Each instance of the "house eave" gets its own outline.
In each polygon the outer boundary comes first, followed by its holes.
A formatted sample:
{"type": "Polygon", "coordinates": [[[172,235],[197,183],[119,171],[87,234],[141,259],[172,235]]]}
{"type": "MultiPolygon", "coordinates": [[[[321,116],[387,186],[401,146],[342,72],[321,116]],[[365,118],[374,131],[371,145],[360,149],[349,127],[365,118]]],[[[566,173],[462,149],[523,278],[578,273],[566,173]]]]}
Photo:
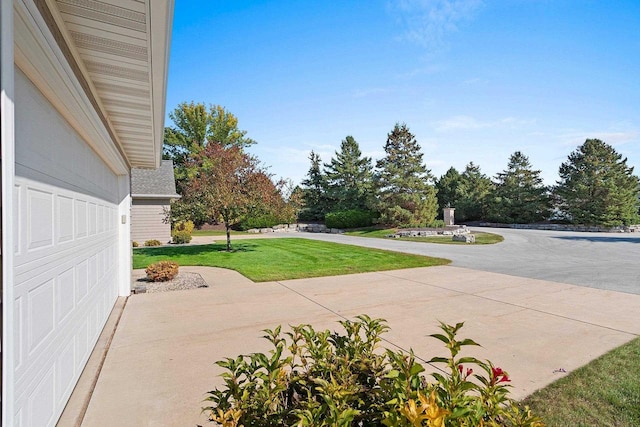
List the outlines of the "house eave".
{"type": "MultiPolygon", "coordinates": [[[[41,15],[90,103],[106,133],[128,169],[134,167],[157,168],[161,165],[167,78],[174,0],[147,0],[139,1],[116,0],[106,3],[89,0],[17,0],[34,14],[35,9],[41,15]]],[[[84,127],[74,123],[73,117],[77,112],[71,111],[67,114],[72,125],[78,129],[84,127]]],[[[55,88],[41,87],[42,93],[55,92],[55,88]]],[[[33,81],[43,86],[40,82],[42,76],[29,76],[33,81]]],[[[92,143],[89,135],[83,135],[88,143],[92,143]]],[[[64,107],[62,102],[55,104],[64,107]]],[[[123,168],[117,167],[121,174],[123,168]]]]}

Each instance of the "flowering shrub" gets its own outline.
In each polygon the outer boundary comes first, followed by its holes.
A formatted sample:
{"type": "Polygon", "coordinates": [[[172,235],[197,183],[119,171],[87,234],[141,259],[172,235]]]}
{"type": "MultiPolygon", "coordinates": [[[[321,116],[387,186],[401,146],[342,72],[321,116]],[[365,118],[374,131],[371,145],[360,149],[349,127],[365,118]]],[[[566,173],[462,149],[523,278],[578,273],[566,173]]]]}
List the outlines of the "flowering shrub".
{"type": "Polygon", "coordinates": [[[226,370],[221,374],[226,386],[209,392],[206,400],[212,405],[203,409],[212,421],[225,427],[276,426],[373,426],[380,425],[404,427],[485,426],[517,426],[540,427],[544,425],[527,407],[521,408],[509,396],[508,374],[490,362],[484,362],[471,357],[457,357],[462,347],[478,345],[470,339],[457,340],[456,336],[463,323],[452,326],[441,323],[442,333],[430,335],[445,344],[450,354],[447,358],[435,357],[428,362],[439,372],[431,374],[434,381],[429,382],[424,374],[425,368],[416,361],[414,354],[395,350],[380,351],[381,335],[389,329],[384,320],[361,315],[353,321],[340,321],[346,333],[315,331],[311,325],[295,326],[283,336],[280,327],[264,331],[273,348],[268,354],[258,353],[229,358],[216,363],[226,370]]]}
{"type": "Polygon", "coordinates": [[[148,266],[145,271],[147,275],[147,279],[152,282],[156,282],[167,281],[173,279],[178,273],[179,267],[177,263],[170,261],[162,261],[155,263],[148,266]]]}
{"type": "Polygon", "coordinates": [[[145,241],[144,246],[150,247],[153,246],[161,246],[162,244],[163,243],[158,240],[154,239],[150,240],[145,241]]]}

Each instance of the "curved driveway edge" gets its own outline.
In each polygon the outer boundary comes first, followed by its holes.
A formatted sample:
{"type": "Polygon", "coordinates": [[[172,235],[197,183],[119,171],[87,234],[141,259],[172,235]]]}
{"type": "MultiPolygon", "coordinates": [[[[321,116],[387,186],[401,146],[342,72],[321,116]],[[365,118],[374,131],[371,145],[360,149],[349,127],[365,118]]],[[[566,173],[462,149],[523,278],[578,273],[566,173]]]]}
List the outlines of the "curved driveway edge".
{"type": "Polygon", "coordinates": [[[235,272],[203,267],[185,267],[184,271],[198,272],[210,284],[209,288],[130,296],[121,319],[84,420],[84,426],[102,426],[106,422],[118,426],[185,425],[205,424],[206,420],[200,411],[205,393],[221,383],[215,360],[268,349],[267,342],[261,338],[261,329],[309,322],[317,328],[338,328],[336,321],[363,313],[387,319],[391,328],[385,345],[414,350],[419,357],[427,359],[442,352],[442,345],[427,335],[437,332],[438,319],[450,323],[466,321],[461,336],[472,338],[484,346],[473,355],[489,359],[511,373],[514,397],[522,397],[564,375],[558,369],[572,370],[639,335],[640,296],[448,266],[444,266],[276,282],[254,283],[235,272]]]}
{"type": "Polygon", "coordinates": [[[503,242],[491,245],[453,245],[358,237],[342,235],[311,233],[298,233],[299,237],[409,253],[451,259],[453,266],[571,284],[636,294],[640,294],[640,233],[606,233],[474,228],[474,231],[497,233],[506,238],[503,242]]]}

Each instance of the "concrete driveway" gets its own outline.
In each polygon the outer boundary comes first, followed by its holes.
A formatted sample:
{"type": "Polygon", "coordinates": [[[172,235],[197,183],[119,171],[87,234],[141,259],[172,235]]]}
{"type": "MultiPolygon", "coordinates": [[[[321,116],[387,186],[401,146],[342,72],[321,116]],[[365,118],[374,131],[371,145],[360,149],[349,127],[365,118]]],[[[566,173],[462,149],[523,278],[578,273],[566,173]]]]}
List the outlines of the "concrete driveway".
{"type": "MultiPolygon", "coordinates": [[[[260,338],[262,329],[309,322],[317,328],[338,328],[336,321],[363,313],[387,319],[391,328],[384,346],[415,350],[417,356],[425,360],[442,353],[442,345],[427,335],[437,332],[438,319],[450,323],[466,321],[460,337],[471,337],[484,346],[474,350],[473,355],[491,360],[511,374],[514,397],[522,397],[564,375],[559,369],[569,372],[611,349],[640,335],[640,296],[449,266],[445,266],[255,284],[233,271],[202,267],[182,267],[184,271],[198,272],[210,284],[210,288],[130,296],[127,302],[84,417],[83,426],[193,426],[207,423],[200,411],[206,392],[221,384],[214,361],[252,352],[269,350],[266,341],[260,338]]],[[[66,417],[60,425],[73,425],[73,419],[66,417]]]]}
{"type": "Polygon", "coordinates": [[[640,294],[640,233],[593,233],[479,228],[474,230],[496,233],[505,237],[504,243],[492,245],[450,245],[355,237],[340,235],[305,233],[299,235],[308,238],[409,253],[447,258],[453,261],[452,265],[479,270],[539,279],[636,294],[640,294]]]}

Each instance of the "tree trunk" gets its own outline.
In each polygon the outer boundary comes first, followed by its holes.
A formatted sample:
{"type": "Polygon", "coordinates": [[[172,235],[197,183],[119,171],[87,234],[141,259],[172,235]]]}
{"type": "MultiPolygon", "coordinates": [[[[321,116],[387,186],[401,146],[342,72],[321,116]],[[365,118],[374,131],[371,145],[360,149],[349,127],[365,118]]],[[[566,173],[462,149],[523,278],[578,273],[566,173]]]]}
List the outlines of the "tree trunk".
{"type": "Polygon", "coordinates": [[[227,241],[227,249],[226,247],[227,252],[231,252],[232,250],[231,244],[230,229],[230,224],[229,222],[225,222],[226,233],[227,241]]]}

